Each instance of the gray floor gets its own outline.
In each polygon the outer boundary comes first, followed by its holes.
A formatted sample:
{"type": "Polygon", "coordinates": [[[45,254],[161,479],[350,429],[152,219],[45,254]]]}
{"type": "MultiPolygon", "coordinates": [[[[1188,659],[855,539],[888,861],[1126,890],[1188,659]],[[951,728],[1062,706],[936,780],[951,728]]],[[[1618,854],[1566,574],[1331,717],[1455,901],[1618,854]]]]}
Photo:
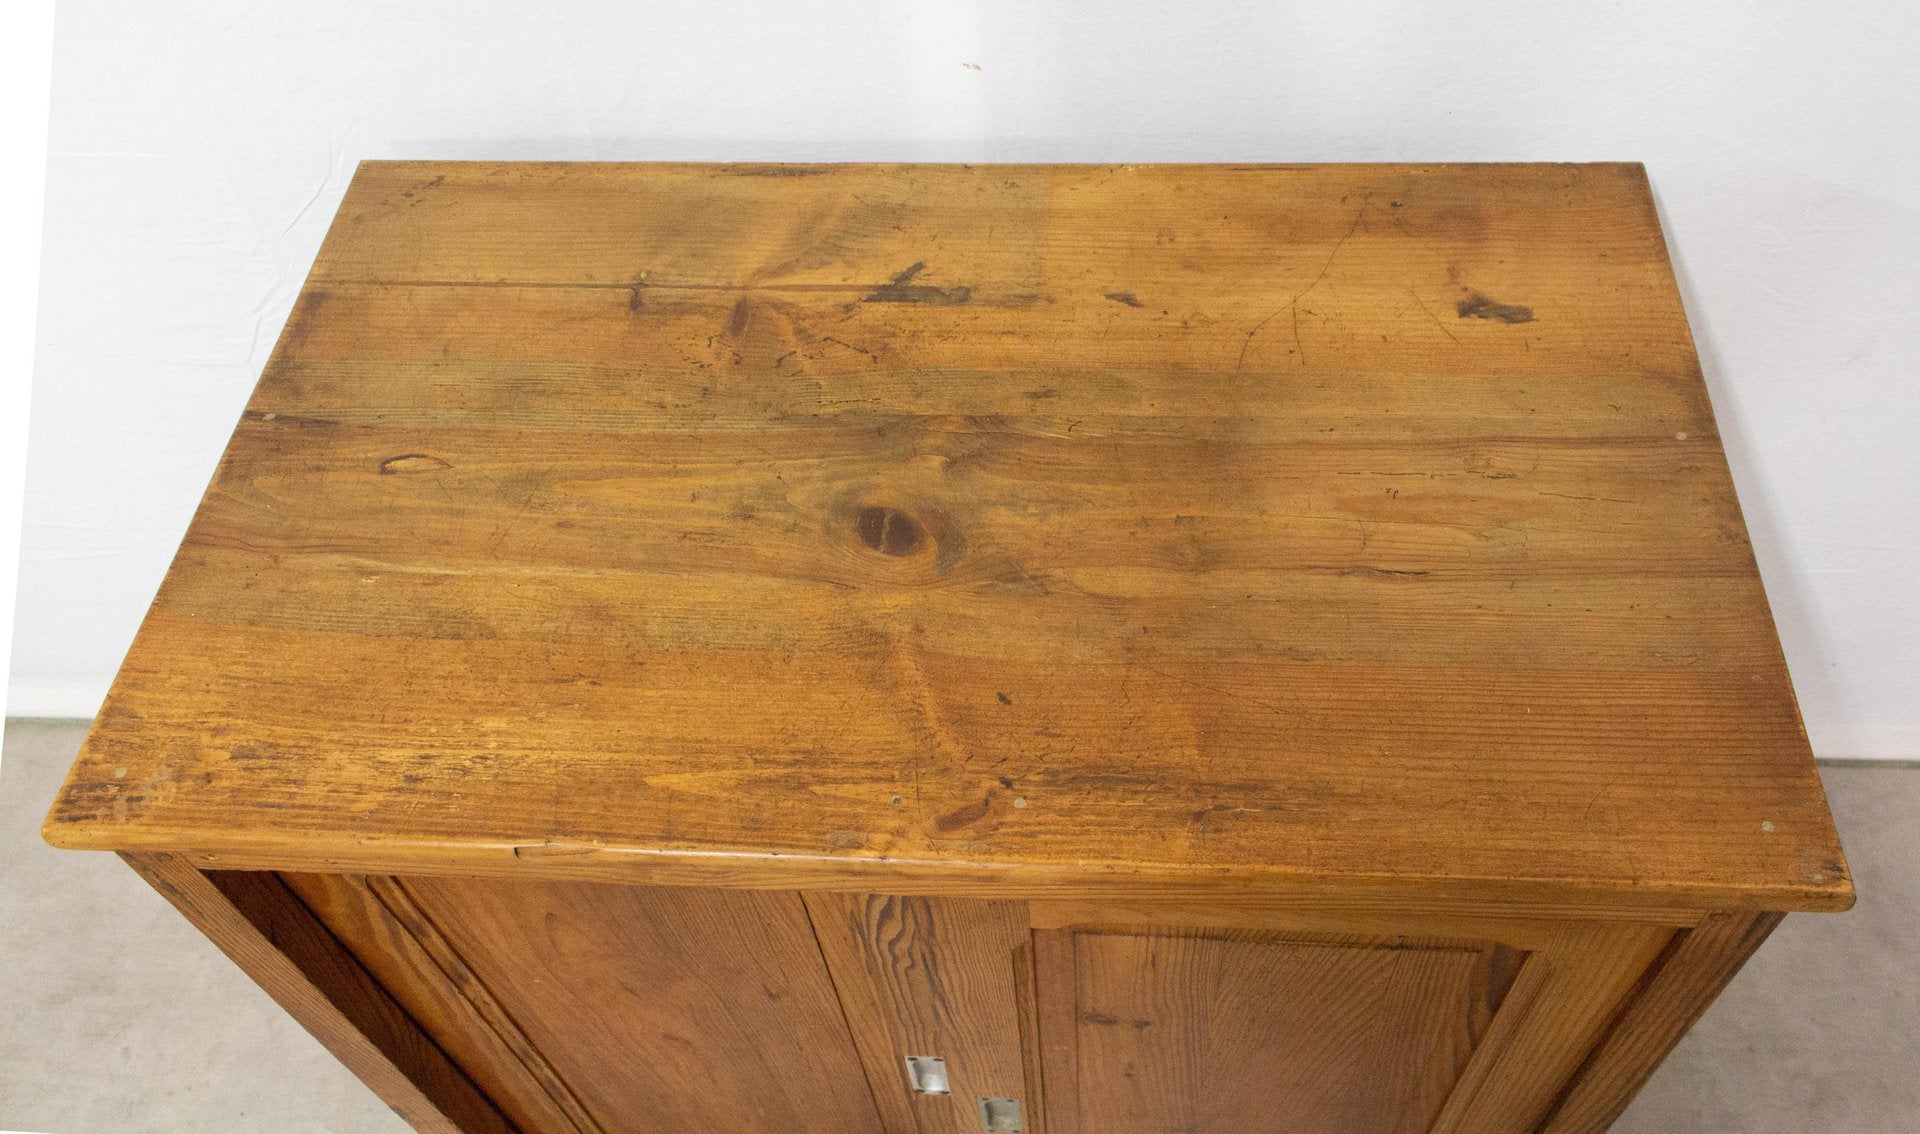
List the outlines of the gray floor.
{"type": "MultiPolygon", "coordinates": [[[[262,1132],[401,1134],[407,1128],[168,907],[110,856],[52,851],[38,840],[38,825],[84,730],[69,723],[8,722],[0,776],[0,1129],[59,1134],[262,1132]]],[[[1848,766],[1823,769],[1863,898],[1851,915],[1791,917],[1755,957],[1614,1129],[1621,1134],[1907,1134],[1920,1129],[1920,768],[1848,766]]]]}

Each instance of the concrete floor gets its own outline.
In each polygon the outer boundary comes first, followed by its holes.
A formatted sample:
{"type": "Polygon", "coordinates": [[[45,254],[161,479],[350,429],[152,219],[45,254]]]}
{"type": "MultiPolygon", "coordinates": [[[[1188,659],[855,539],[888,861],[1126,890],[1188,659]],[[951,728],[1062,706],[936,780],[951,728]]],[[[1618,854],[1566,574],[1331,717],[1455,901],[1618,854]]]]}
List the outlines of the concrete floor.
{"type": "MultiPolygon", "coordinates": [[[[38,825],[85,729],[73,723],[8,722],[0,776],[0,1129],[56,1134],[148,1134],[226,1132],[403,1134],[407,1127],[112,856],[53,851],[38,840],[38,825]]],[[[1850,915],[1790,917],[1753,959],[1614,1128],[1619,1134],[1907,1134],[1920,1129],[1920,768],[1853,766],[1822,769],[1863,898],[1850,915]]]]}

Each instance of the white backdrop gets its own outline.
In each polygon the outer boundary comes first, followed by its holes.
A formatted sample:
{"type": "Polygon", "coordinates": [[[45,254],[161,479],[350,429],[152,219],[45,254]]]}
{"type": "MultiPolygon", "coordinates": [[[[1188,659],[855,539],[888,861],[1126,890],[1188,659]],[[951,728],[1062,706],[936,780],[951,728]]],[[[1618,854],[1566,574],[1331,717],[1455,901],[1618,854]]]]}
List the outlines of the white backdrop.
{"type": "Polygon", "coordinates": [[[1920,759],[1920,179],[1920,6],[1910,3],[1450,2],[1028,3],[945,0],[697,3],[267,0],[63,1],[58,9],[41,306],[10,711],[17,715],[91,716],[152,595],[358,159],[375,157],[1023,161],[1644,160],[1656,186],[1742,499],[1818,755],[1920,759]]]}

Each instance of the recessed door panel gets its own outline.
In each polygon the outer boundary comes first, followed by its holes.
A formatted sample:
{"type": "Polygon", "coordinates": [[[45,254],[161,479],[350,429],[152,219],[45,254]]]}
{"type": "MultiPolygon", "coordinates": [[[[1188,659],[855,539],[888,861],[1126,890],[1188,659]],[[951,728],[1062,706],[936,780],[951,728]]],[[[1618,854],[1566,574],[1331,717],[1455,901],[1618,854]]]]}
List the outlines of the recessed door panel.
{"type": "MultiPolygon", "coordinates": [[[[1415,1134],[1429,1130],[1485,1030],[1515,970],[1515,954],[1502,948],[1396,940],[1354,944],[1291,940],[1253,933],[1077,933],[1048,951],[1072,972],[1044,972],[1042,981],[1071,981],[1071,1019],[1044,1015],[1041,1029],[1071,1029],[1071,1043],[1049,1045],[1067,1056],[1048,1065],[1050,1099],[1073,1112],[1063,1126],[1092,1134],[1415,1134]],[[1071,1075],[1070,1090],[1054,1091],[1055,1075],[1071,1075]]],[[[1066,1004],[1058,988],[1042,1002],[1066,1004]]]]}

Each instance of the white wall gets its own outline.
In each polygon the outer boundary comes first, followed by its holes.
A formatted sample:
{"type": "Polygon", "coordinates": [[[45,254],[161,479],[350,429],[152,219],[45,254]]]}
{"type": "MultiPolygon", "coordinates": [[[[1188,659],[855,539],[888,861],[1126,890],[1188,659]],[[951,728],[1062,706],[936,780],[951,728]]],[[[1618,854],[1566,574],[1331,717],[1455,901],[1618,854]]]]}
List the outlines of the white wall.
{"type": "MultiPolygon", "coordinates": [[[[20,503],[23,494],[32,352],[36,321],[53,17],[53,0],[15,0],[8,12],[8,36],[0,40],[0,151],[16,154],[10,177],[0,181],[0,643],[12,640],[13,604],[9,600],[16,588],[19,557],[20,503]]],[[[0,652],[0,710],[4,708],[10,654],[0,652]]]]}
{"type": "Polygon", "coordinates": [[[58,15],[41,313],[11,712],[90,716],[130,639],[279,328],[356,160],[367,158],[1169,160],[1640,159],[1658,189],[1730,454],[1817,752],[1828,757],[1920,758],[1920,143],[1920,7],[1909,3],[1438,3],[832,2],[326,2],[64,0],[58,15]]]}

